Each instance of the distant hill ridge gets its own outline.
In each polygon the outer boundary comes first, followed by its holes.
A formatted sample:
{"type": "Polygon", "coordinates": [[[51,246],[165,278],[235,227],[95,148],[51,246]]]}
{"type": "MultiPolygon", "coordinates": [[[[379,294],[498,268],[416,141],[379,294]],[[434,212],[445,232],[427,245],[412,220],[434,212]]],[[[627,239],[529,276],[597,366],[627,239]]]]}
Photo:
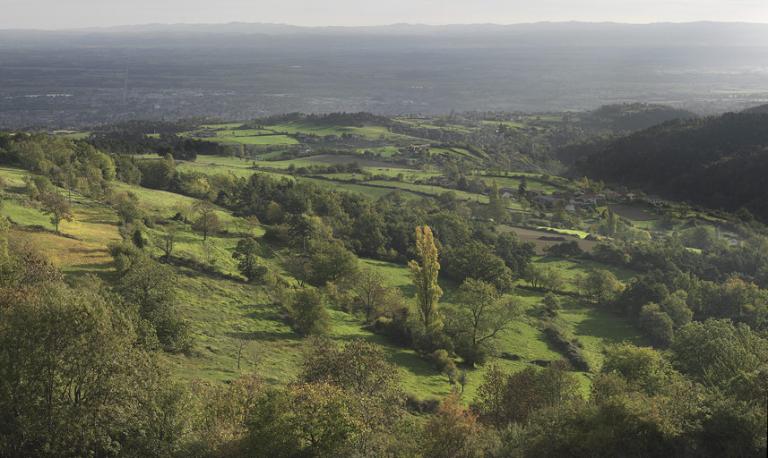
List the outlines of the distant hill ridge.
{"type": "Polygon", "coordinates": [[[743,110],[743,113],[752,114],[768,114],[768,104],[763,104],[765,105],[761,105],[749,108],[750,109],[743,110]]]}
{"type": "Polygon", "coordinates": [[[710,22],[632,24],[605,22],[545,22],[502,25],[498,24],[455,24],[445,25],[397,24],[374,26],[341,26],[307,27],[284,24],[234,22],[225,24],[152,24],[60,30],[0,30],[0,37],[27,38],[37,40],[57,36],[71,37],[82,36],[151,34],[168,35],[180,34],[253,35],[287,36],[298,35],[347,36],[351,35],[444,37],[459,36],[486,39],[502,37],[514,38],[519,45],[560,45],[575,46],[596,45],[613,47],[618,46],[653,45],[669,46],[671,42],[678,46],[768,46],[768,24],[750,23],[710,22]]]}
{"type": "Polygon", "coordinates": [[[616,132],[623,131],[634,131],[648,128],[666,122],[679,119],[687,119],[696,118],[697,114],[690,111],[660,104],[634,103],[615,104],[605,105],[586,113],[582,118],[587,126],[597,129],[603,129],[616,132]]]}

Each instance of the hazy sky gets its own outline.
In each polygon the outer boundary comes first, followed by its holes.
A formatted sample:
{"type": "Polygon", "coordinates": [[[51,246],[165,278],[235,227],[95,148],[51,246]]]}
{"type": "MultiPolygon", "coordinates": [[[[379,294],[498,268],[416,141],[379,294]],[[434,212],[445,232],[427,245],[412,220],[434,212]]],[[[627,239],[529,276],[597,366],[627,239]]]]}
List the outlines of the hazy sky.
{"type": "Polygon", "coordinates": [[[378,25],[404,22],[435,24],[460,23],[513,23],[543,21],[608,21],[642,23],[646,22],[727,21],[768,22],[768,0],[0,0],[0,28],[44,28],[49,29],[155,23],[177,23],[272,22],[302,25],[378,25]]]}

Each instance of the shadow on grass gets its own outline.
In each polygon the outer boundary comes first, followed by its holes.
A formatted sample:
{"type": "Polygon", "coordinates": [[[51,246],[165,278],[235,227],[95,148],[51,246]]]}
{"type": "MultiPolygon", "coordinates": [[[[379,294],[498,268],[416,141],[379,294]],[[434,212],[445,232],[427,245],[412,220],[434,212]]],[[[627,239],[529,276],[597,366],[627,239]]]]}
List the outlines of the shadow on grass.
{"type": "Polygon", "coordinates": [[[94,275],[104,281],[109,283],[116,282],[119,278],[118,273],[113,269],[113,265],[110,261],[109,263],[93,264],[78,264],[66,266],[63,271],[67,278],[78,279],[88,275],[94,275]]]}
{"type": "Polygon", "coordinates": [[[391,362],[400,367],[404,368],[413,374],[419,376],[431,376],[440,374],[437,370],[433,368],[430,364],[414,353],[402,351],[394,351],[390,357],[391,362]]]}
{"type": "Polygon", "coordinates": [[[102,258],[110,253],[104,248],[81,248],[75,247],[68,250],[70,252],[85,255],[82,257],[91,258],[97,257],[102,258]]]}
{"type": "Polygon", "coordinates": [[[8,186],[3,189],[7,192],[15,194],[24,195],[29,194],[24,186],[8,186]]]}
{"type": "Polygon", "coordinates": [[[252,341],[268,341],[272,342],[277,341],[294,340],[298,340],[299,338],[296,334],[290,331],[256,331],[252,332],[233,332],[225,333],[226,336],[234,339],[252,341]]]}
{"type": "Polygon", "coordinates": [[[637,333],[630,323],[616,322],[620,319],[617,317],[613,320],[598,316],[594,310],[590,310],[586,319],[577,324],[575,331],[579,335],[589,335],[603,339],[606,343],[613,344],[628,342],[638,345],[642,345],[647,344],[643,340],[637,333]]]}
{"type": "Polygon", "coordinates": [[[279,310],[276,306],[268,305],[256,305],[248,304],[240,307],[243,309],[251,311],[246,314],[246,318],[258,320],[265,320],[282,322],[282,317],[279,310]]]}

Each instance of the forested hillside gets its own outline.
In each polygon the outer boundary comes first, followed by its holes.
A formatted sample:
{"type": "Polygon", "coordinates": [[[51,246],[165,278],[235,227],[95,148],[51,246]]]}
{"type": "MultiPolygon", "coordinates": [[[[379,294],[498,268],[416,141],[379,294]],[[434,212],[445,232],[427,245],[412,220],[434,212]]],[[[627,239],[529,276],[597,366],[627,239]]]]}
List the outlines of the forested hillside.
{"type": "Polygon", "coordinates": [[[593,177],[673,198],[730,211],[745,209],[763,220],[768,219],[765,182],[768,171],[768,114],[758,113],[729,114],[701,119],[673,121],[608,142],[599,142],[580,151],[587,154],[577,164],[578,171],[593,177]]]}
{"type": "Polygon", "coordinates": [[[768,104],[763,104],[765,105],[760,105],[750,108],[747,109],[743,111],[744,113],[755,114],[764,113],[762,114],[768,113],[768,104]]]}
{"type": "Polygon", "coordinates": [[[698,116],[693,112],[664,105],[654,104],[630,103],[632,104],[620,104],[606,105],[588,112],[580,117],[585,127],[596,130],[601,130],[611,132],[628,132],[645,129],[668,121],[692,119],[698,116]]]}

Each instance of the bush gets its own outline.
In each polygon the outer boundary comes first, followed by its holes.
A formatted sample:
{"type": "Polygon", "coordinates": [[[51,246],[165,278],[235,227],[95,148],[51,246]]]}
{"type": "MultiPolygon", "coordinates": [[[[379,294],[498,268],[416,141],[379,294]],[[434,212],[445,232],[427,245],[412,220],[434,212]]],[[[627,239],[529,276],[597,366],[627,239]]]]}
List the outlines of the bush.
{"type": "Polygon", "coordinates": [[[473,345],[469,336],[468,336],[454,340],[455,352],[463,359],[465,364],[471,366],[484,364],[493,350],[490,346],[493,343],[486,343],[478,345],[473,345]]]}
{"type": "Polygon", "coordinates": [[[560,301],[556,295],[550,292],[548,292],[544,297],[541,303],[542,307],[543,313],[550,318],[557,316],[558,312],[561,308],[560,301]]]}
{"type": "Polygon", "coordinates": [[[552,321],[550,321],[545,324],[543,331],[545,336],[559,351],[563,353],[568,360],[575,369],[586,372],[590,370],[589,364],[583,354],[582,344],[559,325],[552,321]]]}
{"type": "Polygon", "coordinates": [[[430,358],[439,372],[446,374],[451,382],[454,383],[458,377],[458,370],[455,363],[446,349],[437,349],[430,356],[430,358]]]}
{"type": "Polygon", "coordinates": [[[285,244],[289,243],[292,239],[290,232],[290,226],[283,224],[277,224],[266,226],[264,237],[265,240],[281,244],[285,244]]]}
{"type": "Polygon", "coordinates": [[[640,327],[644,330],[654,344],[661,347],[666,347],[671,344],[674,336],[673,321],[666,312],[662,311],[659,305],[653,303],[649,303],[642,308],[639,318],[640,327]]]}
{"type": "Polygon", "coordinates": [[[392,343],[406,347],[413,345],[414,339],[409,324],[409,310],[405,306],[396,310],[391,311],[386,315],[378,317],[373,323],[373,331],[388,338],[392,343]]]}
{"type": "Polygon", "coordinates": [[[265,279],[268,271],[267,267],[262,264],[258,256],[260,248],[256,240],[249,238],[244,238],[239,241],[232,255],[232,257],[238,261],[238,268],[243,275],[252,283],[261,282],[265,279]]]}
{"type": "Polygon", "coordinates": [[[318,290],[314,288],[303,288],[294,294],[290,304],[286,307],[290,320],[292,328],[298,333],[303,336],[314,335],[322,335],[328,333],[330,326],[330,318],[324,304],[322,296],[318,290]]]}
{"type": "Polygon", "coordinates": [[[546,249],[547,254],[551,256],[567,258],[574,257],[578,257],[584,254],[576,241],[570,241],[568,242],[564,242],[552,245],[546,249]]]}

